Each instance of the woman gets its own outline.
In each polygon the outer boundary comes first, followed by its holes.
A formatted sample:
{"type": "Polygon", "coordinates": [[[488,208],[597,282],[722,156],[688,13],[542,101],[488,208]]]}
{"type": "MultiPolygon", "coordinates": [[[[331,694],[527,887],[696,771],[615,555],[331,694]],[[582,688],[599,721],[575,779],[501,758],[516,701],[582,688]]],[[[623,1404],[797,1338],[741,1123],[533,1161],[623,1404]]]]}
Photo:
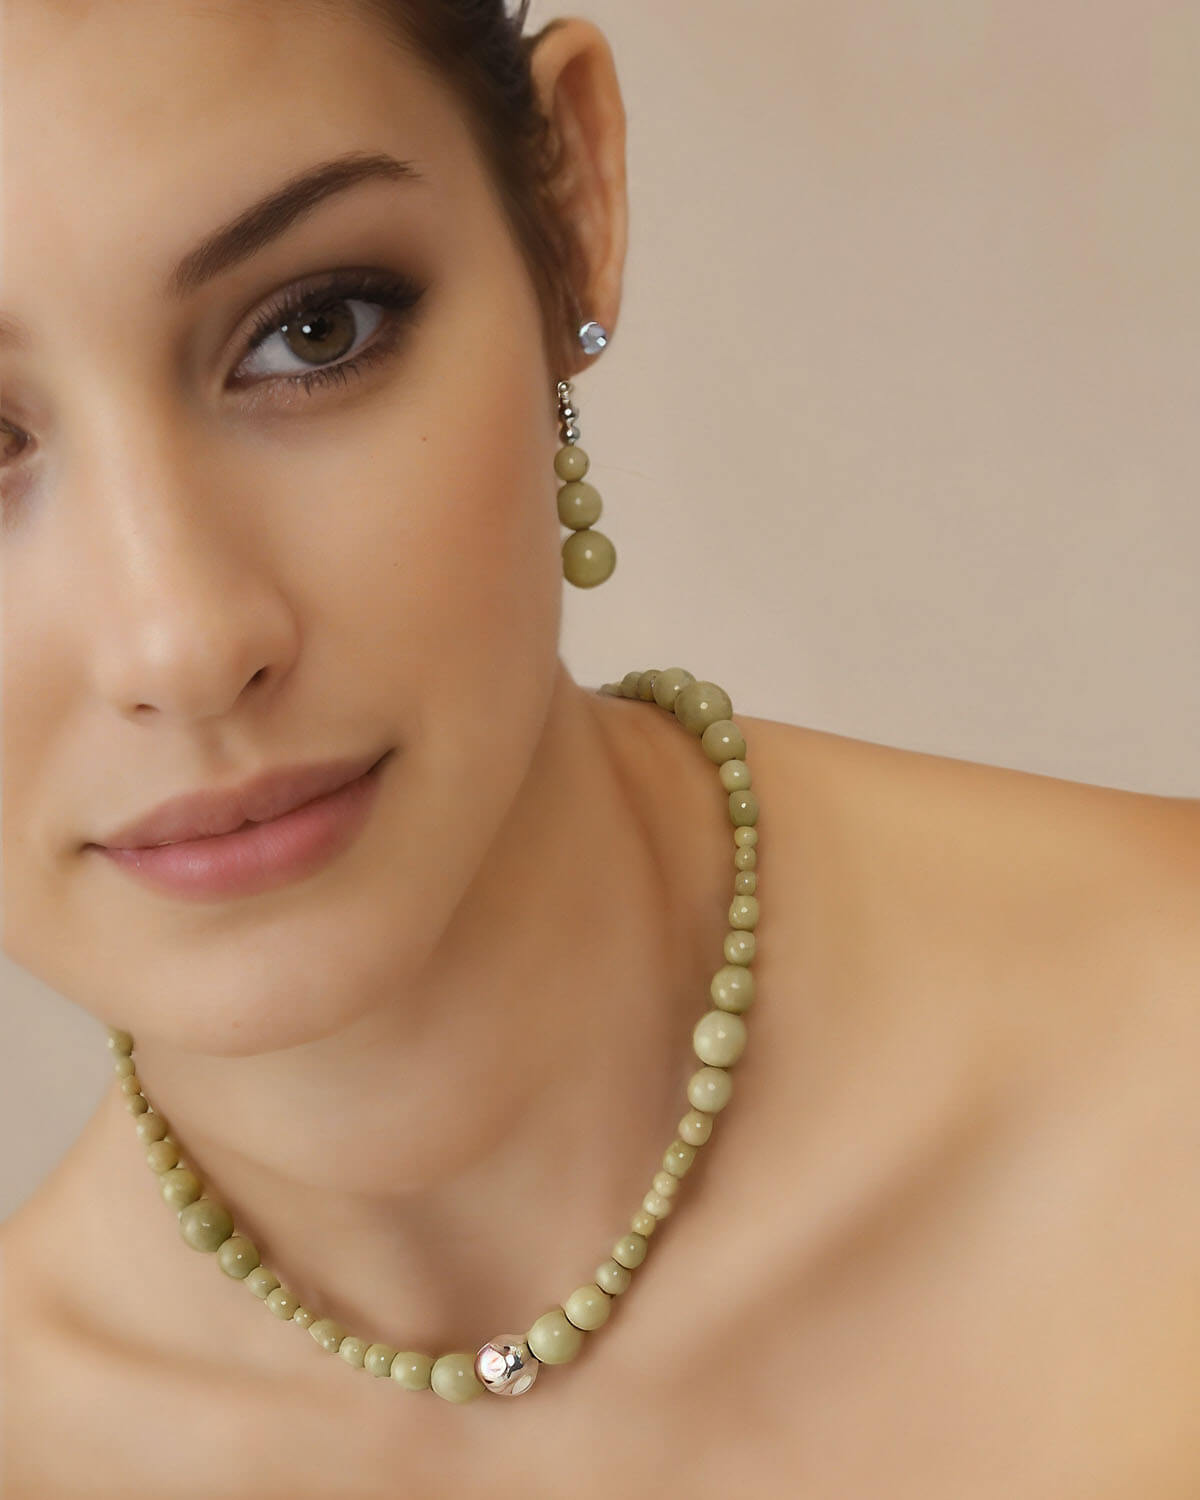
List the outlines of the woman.
{"type": "Polygon", "coordinates": [[[550,25],[524,53],[497,0],[213,0],[206,5],[10,0],[4,86],[5,950],[110,1028],[116,1083],[56,1172],[5,1227],[6,1496],[194,1495],[599,1494],[1181,1496],[1197,1493],[1194,1139],[1197,806],[883,747],[738,713],[694,664],[631,662],[621,693],[577,686],[557,655],[563,577],[595,587],[616,560],[599,536],[570,382],[617,330],[626,235],[624,117],[610,50],[580,19],[550,25]]]}

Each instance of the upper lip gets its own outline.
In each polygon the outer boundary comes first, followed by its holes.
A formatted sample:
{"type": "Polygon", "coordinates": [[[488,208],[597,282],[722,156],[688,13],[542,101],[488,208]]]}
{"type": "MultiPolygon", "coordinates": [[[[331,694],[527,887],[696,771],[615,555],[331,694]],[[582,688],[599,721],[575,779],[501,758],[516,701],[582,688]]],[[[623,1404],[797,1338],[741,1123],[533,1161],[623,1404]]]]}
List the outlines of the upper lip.
{"type": "Polygon", "coordinates": [[[288,766],[264,772],[239,786],[181,794],[158,805],[147,814],[113,831],[97,842],[110,849],[146,848],[166,843],[216,836],[238,829],[247,822],[265,822],[338,789],[366,773],[383,757],[376,751],[367,757],[288,766]]]}

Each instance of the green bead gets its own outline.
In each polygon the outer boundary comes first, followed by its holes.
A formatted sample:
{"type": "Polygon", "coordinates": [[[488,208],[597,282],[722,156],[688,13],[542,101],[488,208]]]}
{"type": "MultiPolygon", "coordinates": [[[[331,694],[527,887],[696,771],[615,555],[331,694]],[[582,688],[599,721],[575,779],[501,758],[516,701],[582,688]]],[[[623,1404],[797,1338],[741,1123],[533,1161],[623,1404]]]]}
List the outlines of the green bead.
{"type": "Polygon", "coordinates": [[[279,1288],[281,1284],[278,1278],[267,1268],[259,1265],[249,1272],[243,1283],[252,1294],[264,1302],[272,1292],[279,1288]]]}
{"type": "Polygon", "coordinates": [[[747,1035],[746,1025],[740,1016],[715,1008],[702,1017],[696,1024],[693,1034],[694,1051],[702,1062],[714,1068],[727,1068],[736,1063],[744,1051],[747,1035]]]}
{"type": "Polygon", "coordinates": [[[621,685],[622,696],[628,698],[639,698],[641,674],[638,670],[634,670],[624,675],[621,685]]]}
{"type": "Polygon", "coordinates": [[[724,942],[724,955],[728,964],[735,965],[749,965],[756,955],[756,934],[752,931],[731,930],[726,935],[724,942]]]}
{"type": "Polygon", "coordinates": [[[654,702],[654,681],[660,669],[650,669],[640,674],[638,692],[637,697],[643,701],[654,702]]]}
{"type": "Polygon", "coordinates": [[[292,1316],[292,1320],[301,1327],[306,1329],[311,1326],[316,1317],[315,1312],[298,1302],[292,1316]]]}
{"type": "Polygon", "coordinates": [[[736,895],[731,903],[729,910],[729,924],[731,928],[741,930],[754,930],[759,919],[759,903],[754,895],[736,895]]]}
{"type": "Polygon", "coordinates": [[[416,1351],[398,1351],[392,1362],[390,1374],[405,1389],[416,1391],[430,1388],[432,1370],[435,1362],[432,1356],[416,1351]]]}
{"type": "Polygon", "coordinates": [[[735,876],[734,887],[736,893],[742,895],[755,895],[757,886],[757,874],[752,870],[739,871],[735,876]]]}
{"type": "Polygon", "coordinates": [[[337,1351],[339,1357],[354,1368],[363,1368],[367,1345],[366,1341],[356,1336],[348,1336],[342,1340],[337,1351]]]}
{"type": "Polygon", "coordinates": [[[114,1062],[114,1072],[116,1076],[123,1078],[134,1074],[136,1066],[131,1056],[127,1054],[118,1054],[114,1062]]]}
{"type": "Polygon", "coordinates": [[[631,1216],[630,1223],[631,1232],[650,1238],[657,1226],[658,1220],[650,1213],[644,1209],[640,1209],[631,1216]]]}
{"type": "Polygon", "coordinates": [[[136,1115],[143,1114],[149,1110],[149,1103],[142,1094],[138,1093],[126,1098],[125,1100],[129,1113],[136,1115]]]}
{"type": "Polygon", "coordinates": [[[260,1255],[254,1243],[244,1236],[234,1234],[224,1241],[217,1250],[217,1262],[223,1272],[232,1278],[240,1280],[248,1276],[250,1272],[260,1265],[260,1255]]]}
{"type": "Polygon", "coordinates": [[[732,759],[719,766],[719,778],[724,789],[730,792],[749,789],[752,783],[752,772],[744,760],[732,759]]]}
{"type": "Polygon", "coordinates": [[[141,1116],[136,1122],[135,1127],[139,1140],[146,1144],[160,1141],[166,1136],[168,1129],[164,1116],[157,1112],[151,1112],[141,1116]]]}
{"type": "Polygon", "coordinates": [[[132,1050],[134,1040],[128,1031],[117,1028],[110,1027],[108,1031],[107,1044],[112,1053],[128,1055],[132,1050]]]}
{"type": "Polygon", "coordinates": [[[674,1176],[682,1178],[694,1162],[698,1149],[680,1139],[675,1139],[663,1155],[663,1168],[674,1176]]]}
{"type": "Polygon", "coordinates": [[[712,723],[729,719],[732,712],[732,703],[727,693],[716,684],[708,681],[695,681],[682,687],[675,698],[674,711],[677,719],[691,732],[701,736],[712,723]]]}
{"type": "Polygon", "coordinates": [[[579,1287],[570,1295],[563,1305],[563,1312],[573,1326],[584,1331],[592,1331],[602,1326],[608,1319],[612,1306],[612,1298],[593,1282],[579,1287]]]}
{"type": "Polygon", "coordinates": [[[701,1068],[694,1073],[688,1083],[688,1097],[694,1107],[707,1113],[715,1114],[724,1108],[732,1095],[732,1076],[723,1069],[710,1065],[701,1068]]]}
{"type": "Polygon", "coordinates": [[[345,1328],[332,1317],[315,1318],[308,1327],[309,1334],[319,1346],[327,1352],[336,1353],[342,1341],[347,1335],[345,1328]]]}
{"type": "Polygon", "coordinates": [[[746,754],[746,742],[738,725],[731,719],[714,720],[704,731],[702,737],[702,746],[708,758],[719,765],[732,759],[743,758],[746,754]]]}
{"type": "Polygon", "coordinates": [[[526,1340],[534,1356],[545,1364],[564,1364],[575,1358],[583,1347],[584,1333],[570,1321],[561,1307],[557,1307],[545,1313],[532,1324],[526,1335],[526,1340]]]}
{"type": "Polygon", "coordinates": [[[711,1137],[713,1122],[713,1116],[701,1110],[693,1108],[682,1117],[677,1127],[680,1138],[689,1144],[698,1147],[704,1145],[711,1137]]]}
{"type": "Polygon", "coordinates": [[[160,1181],[160,1191],[165,1202],[174,1209],[181,1210],[201,1197],[202,1187],[196,1175],[185,1167],[176,1167],[162,1174],[160,1181]]]}
{"type": "Polygon", "coordinates": [[[233,1233],[233,1221],[228,1209],[214,1200],[202,1196],[182,1209],[179,1221],[181,1234],[186,1243],[194,1249],[207,1252],[215,1252],[233,1233]]]}
{"type": "Polygon", "coordinates": [[[755,793],[749,790],[730,792],[729,801],[730,818],[735,826],[743,826],[755,824],[758,818],[759,806],[755,793]]]}
{"type": "Polygon", "coordinates": [[[282,1321],[292,1320],[300,1305],[299,1297],[289,1289],[281,1285],[268,1293],[265,1299],[265,1304],[272,1314],[282,1321]]]}
{"type": "Polygon", "coordinates": [[[160,1174],[178,1165],[180,1160],[180,1153],[177,1144],[167,1138],[150,1143],[146,1150],[145,1156],[148,1167],[156,1173],[160,1174]]]}
{"type": "Polygon", "coordinates": [[[390,1375],[392,1363],[398,1352],[390,1346],[382,1343],[373,1343],[365,1350],[364,1361],[364,1368],[372,1375],[378,1377],[386,1377],[390,1375]]]}
{"type": "Polygon", "coordinates": [[[562,547],[563,571],[567,581],[578,587],[589,588],[601,584],[613,573],[616,563],[616,548],[607,536],[593,530],[573,531],[564,541],[562,547]]]}
{"type": "Polygon", "coordinates": [[[619,1238],[613,1247],[612,1258],[622,1265],[630,1269],[635,1269],[643,1263],[648,1247],[648,1238],[639,1234],[632,1233],[619,1238]]]}
{"type": "Polygon", "coordinates": [[[632,1281],[632,1271],[611,1258],[598,1265],[595,1275],[596,1282],[604,1291],[611,1295],[619,1295],[628,1289],[632,1281]]]}
{"type": "Polygon", "coordinates": [[[734,828],[734,843],[739,848],[754,848],[758,843],[758,830],[751,826],[739,826],[734,828]]]}
{"type": "Polygon", "coordinates": [[[733,862],[736,870],[740,873],[755,870],[757,865],[757,849],[752,846],[745,846],[736,849],[733,862]]]}
{"type": "Polygon", "coordinates": [[[582,480],[588,471],[589,458],[586,452],[575,444],[561,446],[555,455],[554,464],[555,471],[559,478],[569,482],[582,480]]]}
{"type": "Polygon", "coordinates": [[[573,481],[562,486],[558,492],[557,501],[559,520],[565,525],[575,530],[591,527],[600,517],[603,508],[600,494],[591,484],[581,481],[573,481]]]}
{"type": "Polygon", "coordinates": [[[134,1071],[120,1078],[118,1086],[121,1093],[127,1096],[133,1096],[141,1093],[141,1082],[134,1071]]]}
{"type": "Polygon", "coordinates": [[[430,1386],[435,1393],[444,1399],[455,1404],[464,1404],[486,1393],[486,1388],[479,1379],[474,1369],[475,1353],[467,1351],[455,1351],[441,1356],[433,1362],[430,1373],[430,1386]]]}
{"type": "Polygon", "coordinates": [[[673,712],[677,695],[683,686],[695,682],[695,677],[688,670],[678,667],[672,667],[660,672],[656,675],[653,689],[655,702],[662,708],[673,712]]]}
{"type": "Polygon", "coordinates": [[[710,994],[715,1006],[730,1013],[744,1013],[755,1000],[756,983],[754,974],[744,966],[728,964],[714,973],[710,986],[710,994]]]}

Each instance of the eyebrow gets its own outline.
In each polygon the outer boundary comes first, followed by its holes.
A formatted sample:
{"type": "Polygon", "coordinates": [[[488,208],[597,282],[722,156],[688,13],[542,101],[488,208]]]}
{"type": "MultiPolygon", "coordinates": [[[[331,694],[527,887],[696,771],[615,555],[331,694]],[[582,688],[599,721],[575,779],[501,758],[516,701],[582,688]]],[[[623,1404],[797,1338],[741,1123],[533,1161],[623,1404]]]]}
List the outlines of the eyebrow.
{"type": "MultiPolygon", "coordinates": [[[[182,300],[219,275],[252,257],[332,196],[373,179],[424,181],[424,176],[414,163],[380,152],[353,151],[299,171],[209,235],[179,260],[166,279],[165,291],[169,299],[182,300]]],[[[0,344],[22,349],[30,347],[29,330],[19,320],[0,314],[0,344]]]]}

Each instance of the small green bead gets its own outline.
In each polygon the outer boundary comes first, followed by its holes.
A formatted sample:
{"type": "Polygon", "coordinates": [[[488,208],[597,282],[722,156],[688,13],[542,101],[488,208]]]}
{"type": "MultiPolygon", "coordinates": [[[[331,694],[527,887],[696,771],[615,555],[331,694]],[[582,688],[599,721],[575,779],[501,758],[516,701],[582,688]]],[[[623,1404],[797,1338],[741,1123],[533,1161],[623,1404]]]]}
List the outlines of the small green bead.
{"type": "Polygon", "coordinates": [[[741,1016],[719,1009],[714,1009],[706,1014],[696,1023],[693,1034],[694,1051],[701,1062],[715,1068],[728,1068],[736,1063],[744,1051],[747,1037],[746,1025],[741,1016]]]}
{"type": "Polygon", "coordinates": [[[349,1336],[343,1339],[337,1351],[340,1358],[353,1367],[360,1369],[364,1367],[365,1354],[368,1346],[365,1340],[356,1336],[349,1336]]]}
{"type": "Polygon", "coordinates": [[[147,1145],[163,1139],[168,1131],[167,1123],[163,1115],[157,1112],[150,1112],[140,1117],[135,1124],[135,1129],[139,1139],[147,1145]]]}
{"type": "Polygon", "coordinates": [[[653,1191],[664,1198],[674,1198],[679,1194],[680,1180],[675,1174],[667,1172],[664,1167],[654,1174],[652,1181],[653,1191]]]}
{"type": "Polygon", "coordinates": [[[673,667],[657,673],[654,684],[654,699],[660,708],[673,712],[677,695],[682,688],[696,680],[692,673],[680,667],[673,667]]]}
{"type": "Polygon", "coordinates": [[[563,1311],[568,1320],[577,1328],[584,1331],[592,1331],[602,1326],[608,1319],[612,1306],[612,1298],[593,1282],[578,1287],[563,1304],[563,1311]]]}
{"type": "Polygon", "coordinates": [[[736,848],[733,862],[736,871],[740,873],[755,870],[757,865],[757,848],[750,846],[736,848]]]}
{"type": "Polygon", "coordinates": [[[745,761],[738,759],[732,759],[719,766],[719,778],[724,789],[730,792],[749,789],[752,784],[752,773],[745,761]]]}
{"type": "Polygon", "coordinates": [[[463,1404],[473,1400],[486,1393],[486,1388],[479,1379],[474,1368],[475,1353],[468,1351],[453,1351],[434,1360],[430,1373],[429,1385],[437,1395],[454,1404],[463,1404]]]}
{"type": "Polygon", "coordinates": [[[632,1282],[632,1271],[611,1258],[598,1265],[595,1275],[596,1283],[607,1293],[614,1296],[619,1295],[628,1289],[632,1282]]]}
{"type": "Polygon", "coordinates": [[[365,1351],[364,1360],[364,1368],[375,1377],[388,1377],[391,1372],[392,1363],[396,1356],[398,1351],[385,1344],[376,1342],[371,1344],[365,1351]]]}
{"type": "Polygon", "coordinates": [[[695,681],[682,687],[675,698],[674,709],[676,717],[685,728],[699,736],[713,723],[729,719],[732,709],[732,703],[727,693],[715,683],[708,681],[695,681]]]}
{"type": "Polygon", "coordinates": [[[731,902],[728,915],[730,927],[739,930],[753,930],[757,925],[759,918],[759,903],[754,895],[736,895],[731,902]]]}
{"type": "Polygon", "coordinates": [[[214,1200],[202,1196],[184,1207],[180,1214],[180,1232],[186,1243],[193,1248],[205,1252],[214,1252],[234,1233],[233,1221],[228,1209],[214,1200]]]}
{"type": "Polygon", "coordinates": [[[629,698],[639,698],[641,674],[637,669],[625,674],[621,683],[622,696],[629,698]]]}
{"type": "Polygon", "coordinates": [[[612,1258],[622,1265],[630,1269],[634,1269],[641,1265],[644,1260],[648,1247],[648,1238],[638,1234],[630,1233],[617,1240],[613,1247],[612,1258]]]}
{"type": "Polygon", "coordinates": [[[272,1292],[280,1288],[281,1284],[278,1277],[267,1268],[259,1265],[249,1272],[243,1283],[251,1293],[258,1298],[265,1301],[272,1292]]]}
{"type": "Polygon", "coordinates": [[[422,1352],[406,1350],[397,1352],[392,1362],[390,1374],[404,1389],[416,1391],[430,1388],[432,1371],[435,1362],[433,1357],[422,1352]]]}
{"type": "Polygon", "coordinates": [[[757,874],[752,870],[740,871],[735,875],[734,888],[736,893],[742,895],[755,895],[757,887],[757,874]]]}
{"type": "Polygon", "coordinates": [[[589,455],[576,444],[569,444],[560,448],[555,455],[554,464],[555,471],[560,479],[570,482],[582,480],[589,469],[589,455]]]}
{"type": "Polygon", "coordinates": [[[302,1328],[310,1327],[316,1316],[314,1312],[301,1303],[297,1303],[291,1319],[302,1328]]]}
{"type": "Polygon", "coordinates": [[[713,1126],[713,1116],[699,1109],[693,1108],[682,1117],[677,1126],[680,1138],[688,1144],[698,1147],[702,1146],[710,1139],[713,1126]]]}
{"type": "Polygon", "coordinates": [[[134,1074],[136,1066],[131,1056],[127,1054],[118,1054],[114,1062],[114,1072],[116,1076],[123,1078],[134,1074]]]}
{"type": "Polygon", "coordinates": [[[732,930],[726,934],[724,942],[724,955],[728,964],[735,965],[749,965],[756,955],[756,936],[754,932],[732,930]]]}
{"type": "Polygon", "coordinates": [[[310,1335],[321,1348],[330,1353],[336,1353],[343,1339],[347,1336],[345,1328],[334,1319],[327,1317],[313,1319],[308,1328],[310,1335]]]}
{"type": "Polygon", "coordinates": [[[725,1107],[732,1095],[732,1076],[723,1069],[712,1065],[703,1067],[693,1074],[688,1085],[688,1098],[695,1108],[711,1114],[717,1113],[725,1107]]]}
{"type": "Polygon", "coordinates": [[[533,1323],[526,1334],[526,1340],[534,1356],[542,1362],[551,1365],[564,1364],[575,1358],[583,1347],[584,1333],[570,1321],[562,1307],[556,1307],[546,1312],[533,1323]]]}
{"type": "Polygon", "coordinates": [[[679,1139],[675,1139],[663,1155],[663,1166],[666,1171],[681,1179],[691,1167],[697,1154],[697,1148],[679,1139]]]}
{"type": "Polygon", "coordinates": [[[132,1051],[133,1043],[132,1035],[128,1031],[117,1028],[110,1027],[108,1031],[107,1044],[111,1052],[115,1054],[128,1054],[132,1051]]]}
{"type": "Polygon", "coordinates": [[[289,1289],[281,1285],[268,1293],[265,1299],[265,1304],[272,1314],[283,1321],[292,1320],[301,1305],[298,1296],[289,1289]]]}
{"type": "Polygon", "coordinates": [[[138,1115],[145,1113],[149,1110],[149,1103],[141,1093],[128,1097],[125,1101],[129,1114],[138,1115]]]}
{"type": "Polygon", "coordinates": [[[600,493],[590,484],[583,481],[572,481],[559,488],[557,499],[558,515],[562,524],[576,530],[591,527],[601,516],[603,507],[600,493]]]}
{"type": "Polygon", "coordinates": [[[660,1219],[665,1217],[672,1211],[673,1205],[672,1200],[653,1189],[647,1192],[643,1200],[643,1206],[645,1210],[660,1219]]]}
{"type": "Polygon", "coordinates": [[[613,542],[604,534],[593,530],[573,531],[562,543],[562,556],[564,576],[573,586],[588,588],[602,584],[613,572],[616,565],[616,552],[613,542]]]}
{"type": "Polygon", "coordinates": [[[747,752],[745,739],[738,725],[731,719],[715,720],[706,727],[701,738],[702,747],[710,760],[720,765],[732,759],[743,758],[747,752]]]}
{"type": "Polygon", "coordinates": [[[148,1167],[156,1173],[160,1174],[178,1165],[180,1160],[180,1153],[177,1144],[167,1138],[150,1143],[146,1150],[145,1157],[148,1167]]]}
{"type": "Polygon", "coordinates": [[[756,981],[753,972],[741,965],[728,964],[716,971],[710,983],[710,995],[715,1006],[727,1012],[744,1013],[754,1001],[756,993],[756,981]]]}
{"type": "Polygon", "coordinates": [[[141,1082],[135,1071],[119,1078],[118,1087],[121,1093],[127,1096],[133,1096],[141,1093],[141,1082]]]}
{"type": "Polygon", "coordinates": [[[637,697],[643,701],[654,702],[654,681],[660,669],[648,669],[640,674],[638,692],[637,697]]]}
{"type": "Polygon", "coordinates": [[[160,1181],[160,1191],[165,1202],[174,1209],[181,1210],[201,1197],[202,1189],[200,1181],[192,1171],[184,1167],[176,1167],[162,1174],[160,1181]]]}
{"type": "Polygon", "coordinates": [[[260,1257],[257,1247],[247,1237],[235,1234],[223,1242],[217,1250],[217,1261],[222,1271],[232,1278],[241,1280],[248,1276],[250,1272],[260,1265],[260,1257]]]}
{"type": "Polygon", "coordinates": [[[631,1232],[642,1235],[648,1239],[653,1233],[657,1226],[658,1221],[653,1214],[648,1212],[644,1209],[640,1209],[631,1216],[630,1223],[631,1232]]]}
{"type": "Polygon", "coordinates": [[[734,828],[734,843],[740,848],[754,848],[758,843],[758,830],[752,826],[739,826],[734,828]]]}
{"type": "Polygon", "coordinates": [[[732,822],[737,826],[745,826],[755,824],[758,818],[759,808],[757,797],[752,790],[730,792],[729,801],[729,809],[732,822]]]}

